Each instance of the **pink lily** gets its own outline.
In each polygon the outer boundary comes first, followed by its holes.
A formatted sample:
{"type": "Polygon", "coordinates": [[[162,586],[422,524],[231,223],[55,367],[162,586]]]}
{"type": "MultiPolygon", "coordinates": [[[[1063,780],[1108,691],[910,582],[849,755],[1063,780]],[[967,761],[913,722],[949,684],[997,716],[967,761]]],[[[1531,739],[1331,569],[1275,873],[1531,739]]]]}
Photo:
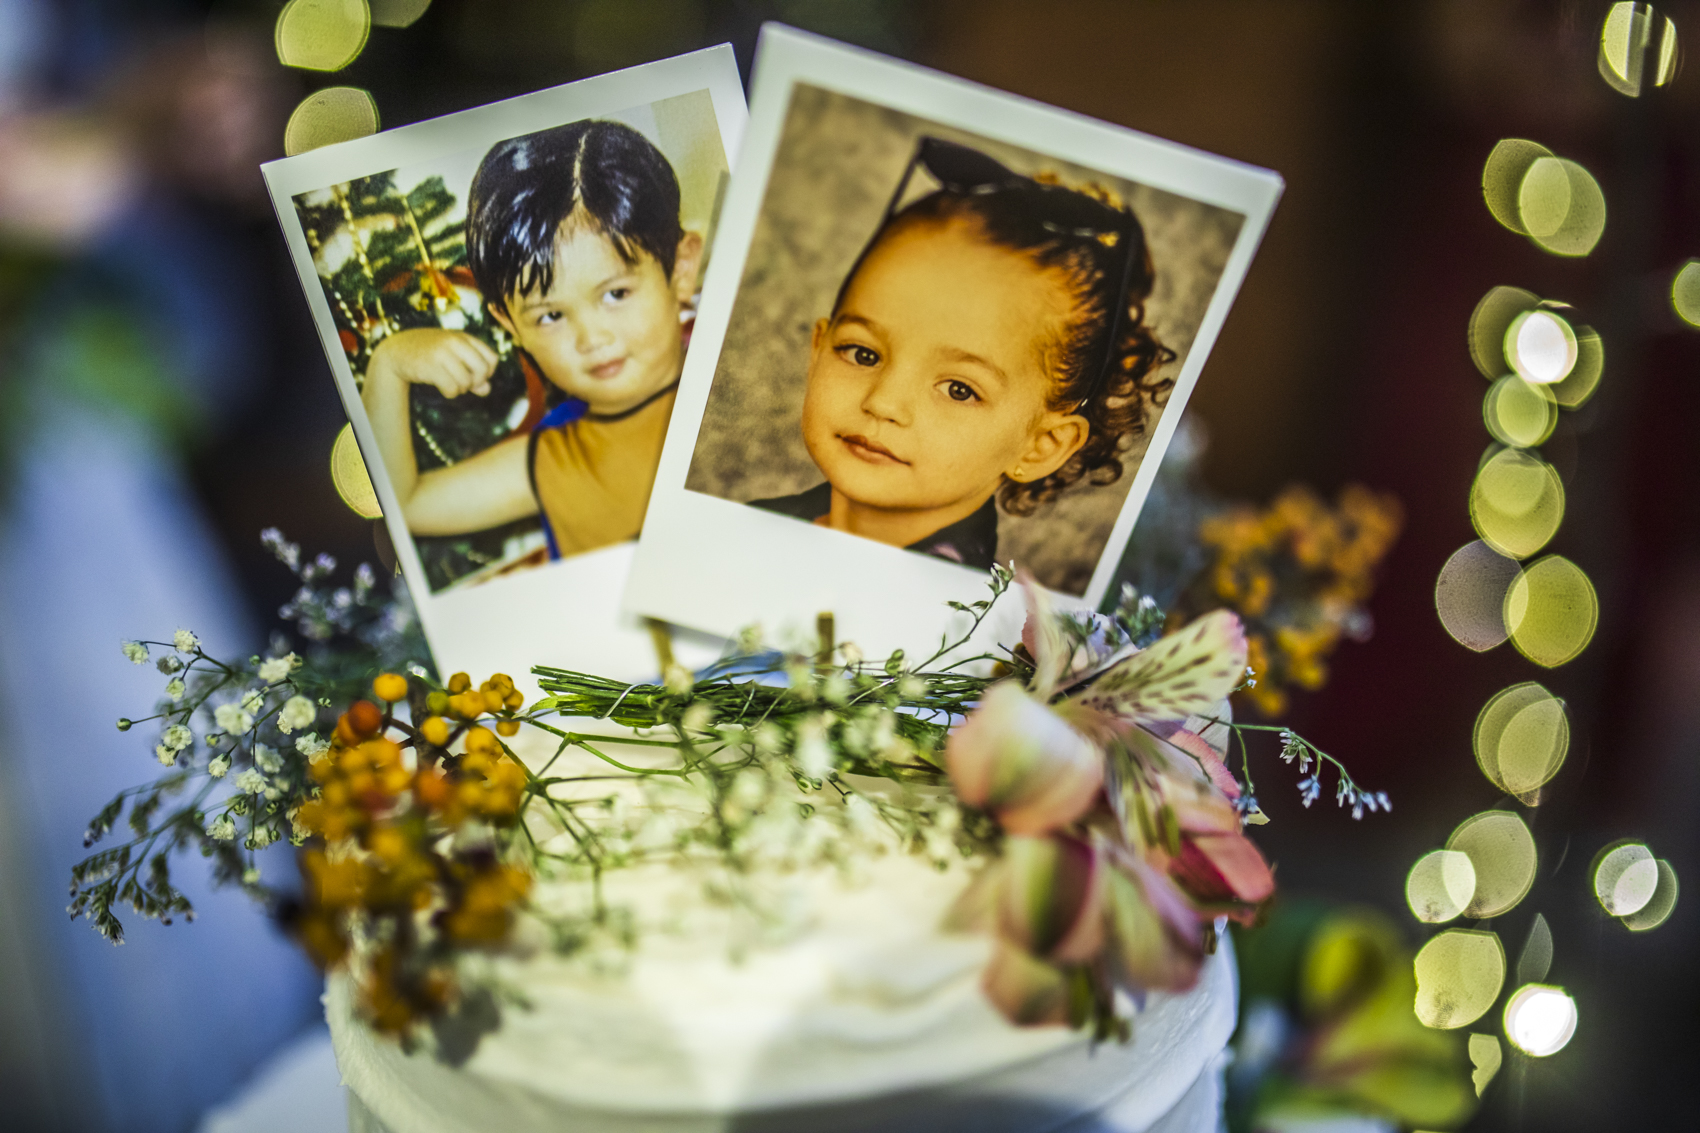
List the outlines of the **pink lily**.
{"type": "Polygon", "coordinates": [[[1092,806],[1103,784],[1104,762],[1101,750],[1050,708],[1032,698],[1016,682],[1003,682],[990,688],[973,714],[948,737],[945,762],[955,791],[964,802],[992,811],[1007,832],[1018,835],[1042,834],[1077,820],[1092,806]]]}

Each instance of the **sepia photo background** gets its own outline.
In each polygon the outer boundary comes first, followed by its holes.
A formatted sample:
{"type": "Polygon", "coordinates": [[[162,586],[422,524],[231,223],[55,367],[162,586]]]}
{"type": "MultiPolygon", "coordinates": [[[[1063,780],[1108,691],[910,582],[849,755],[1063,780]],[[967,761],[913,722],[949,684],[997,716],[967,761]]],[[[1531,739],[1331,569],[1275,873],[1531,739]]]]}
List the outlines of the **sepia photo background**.
{"type": "MultiPolygon", "coordinates": [[[[294,196],[294,203],[356,383],[361,384],[373,349],[391,332],[417,327],[439,327],[466,332],[485,341],[501,358],[488,395],[448,399],[433,388],[417,384],[410,391],[415,459],[421,472],[458,462],[511,437],[519,427],[566,396],[549,382],[529,391],[512,343],[490,316],[466,266],[465,227],[468,191],[485,153],[502,138],[492,138],[477,147],[294,196]]],[[[725,151],[710,92],[703,90],[592,117],[626,124],[645,136],[666,156],[680,184],[682,228],[702,235],[707,246],[729,174],[725,151]]],[[[446,536],[411,536],[432,592],[475,585],[548,562],[540,520],[535,516],[478,531],[446,536]]]]}
{"type": "MultiPolygon", "coordinates": [[[[789,495],[819,484],[823,478],[803,445],[800,424],[813,323],[828,314],[844,275],[876,227],[919,137],[930,134],[975,147],[1022,174],[1054,173],[1067,185],[1100,184],[1130,203],[1145,232],[1157,275],[1146,320],[1178,358],[1161,372],[1178,376],[1244,220],[1241,214],[799,82],[789,107],[685,483],[686,489],[738,502],[789,495]]],[[[1028,518],[1000,514],[998,561],[1015,561],[1050,589],[1078,595],[1084,593],[1135,476],[1159,413],[1151,414],[1144,435],[1124,456],[1124,474],[1110,486],[1078,484],[1028,518]]],[[[932,187],[924,171],[915,183],[932,187]]]]}

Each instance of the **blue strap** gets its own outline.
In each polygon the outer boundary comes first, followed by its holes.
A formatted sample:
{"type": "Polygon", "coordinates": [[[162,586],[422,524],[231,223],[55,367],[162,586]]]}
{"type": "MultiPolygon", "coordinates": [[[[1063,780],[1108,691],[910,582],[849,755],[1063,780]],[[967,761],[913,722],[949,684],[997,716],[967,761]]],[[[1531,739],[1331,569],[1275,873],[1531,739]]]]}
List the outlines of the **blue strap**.
{"type": "Polygon", "coordinates": [[[547,412],[532,429],[528,466],[534,495],[537,499],[540,518],[550,561],[556,561],[562,558],[546,511],[536,490],[534,466],[536,441],[540,433],[545,430],[563,427],[584,417],[588,411],[588,404],[580,399],[569,397],[547,412]]]}

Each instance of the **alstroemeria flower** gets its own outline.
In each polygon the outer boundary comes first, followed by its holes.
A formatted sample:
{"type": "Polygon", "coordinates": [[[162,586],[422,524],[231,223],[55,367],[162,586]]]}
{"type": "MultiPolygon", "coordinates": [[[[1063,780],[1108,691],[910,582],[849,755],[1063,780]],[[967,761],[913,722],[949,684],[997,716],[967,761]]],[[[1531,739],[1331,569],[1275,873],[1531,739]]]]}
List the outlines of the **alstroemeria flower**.
{"type": "Polygon", "coordinates": [[[1063,835],[1036,838],[1015,836],[1006,840],[995,913],[998,935],[1034,956],[1058,963],[1081,963],[1096,955],[1102,946],[1106,864],[1101,848],[1092,840],[1063,835]]]}
{"type": "Polygon", "coordinates": [[[1134,987],[1182,992],[1194,986],[1203,963],[1202,920],[1183,895],[1167,877],[1130,854],[1119,854],[1107,877],[1106,912],[1110,957],[1121,981],[1134,987]]]}
{"type": "Polygon", "coordinates": [[[1076,820],[1090,808],[1103,784],[1104,758],[1099,748],[1050,708],[1030,697],[1016,682],[1006,681],[990,688],[969,718],[949,735],[945,755],[952,786],[963,801],[992,811],[1006,831],[1018,835],[1042,834],[1076,820]]]}

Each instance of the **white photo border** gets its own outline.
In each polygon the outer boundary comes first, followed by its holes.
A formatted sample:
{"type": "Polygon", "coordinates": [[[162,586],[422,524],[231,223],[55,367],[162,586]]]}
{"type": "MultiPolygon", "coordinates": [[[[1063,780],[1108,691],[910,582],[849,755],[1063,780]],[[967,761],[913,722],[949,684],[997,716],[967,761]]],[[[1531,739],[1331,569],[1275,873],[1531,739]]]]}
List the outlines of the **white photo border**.
{"type": "Polygon", "coordinates": [[[806,628],[820,611],[835,614],[839,635],[875,657],[899,648],[926,648],[958,621],[945,604],[984,597],[982,572],[693,491],[684,487],[795,85],[801,83],[856,98],[1239,213],[1245,218],[1147,450],[1082,598],[1057,597],[1070,605],[1100,606],[1187,400],[1236,296],[1284,186],[1279,174],[773,23],[764,26],[756,55],[749,124],[725,201],[693,338],[624,603],[628,611],[728,637],[748,625],[806,628]]]}
{"type": "Polygon", "coordinates": [[[445,673],[461,669],[479,675],[506,670],[522,681],[530,665],[547,664],[636,679],[657,669],[652,639],[640,623],[618,607],[636,546],[628,541],[482,585],[433,594],[400,510],[372,432],[294,203],[298,194],[459,153],[548,128],[707,90],[729,166],[734,169],[748,115],[733,48],[725,44],[528,94],[330,146],[265,164],[261,169],[338,388],[381,505],[396,554],[436,662],[445,673]]]}

